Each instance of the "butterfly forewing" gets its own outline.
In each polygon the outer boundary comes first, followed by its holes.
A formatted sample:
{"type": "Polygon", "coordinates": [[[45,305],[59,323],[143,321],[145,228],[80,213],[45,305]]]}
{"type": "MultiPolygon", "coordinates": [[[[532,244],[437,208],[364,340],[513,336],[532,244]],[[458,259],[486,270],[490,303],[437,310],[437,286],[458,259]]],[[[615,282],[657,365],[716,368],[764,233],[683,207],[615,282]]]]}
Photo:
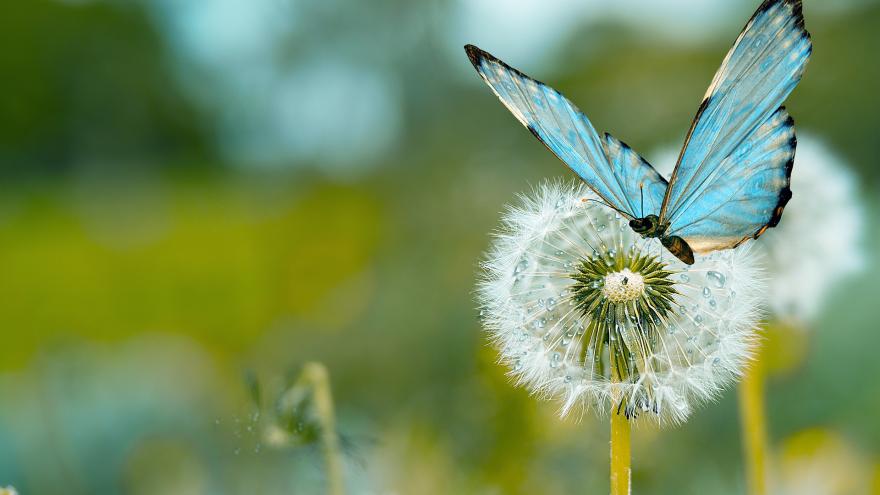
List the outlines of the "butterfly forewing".
{"type": "Polygon", "coordinates": [[[696,253],[702,253],[736,246],[746,239],[759,236],[769,226],[775,226],[779,220],[784,207],[791,196],[789,185],[796,145],[793,121],[784,108],[780,108],[719,164],[713,177],[701,191],[699,201],[675,217],[668,229],[668,234],[682,237],[696,253]]]}
{"type": "Polygon", "coordinates": [[[745,237],[759,235],[778,216],[776,206],[782,206],[790,194],[787,167],[795,149],[790,120],[779,107],[799,81],[812,50],[810,38],[804,27],[800,0],[767,0],[755,13],[727,55],[712,82],[689,132],[665,196],[660,219],[670,224],[668,234],[693,239],[698,245],[693,248],[699,252],[735,245],[745,237]]]}
{"type": "Polygon", "coordinates": [[[571,102],[559,92],[513,68],[490,54],[472,45],[467,45],[465,49],[472,63],[484,80],[516,118],[577,174],[610,206],[633,218],[638,213],[638,187],[628,183],[622,171],[612,166],[604,152],[604,141],[597,133],[587,117],[571,102]]]}

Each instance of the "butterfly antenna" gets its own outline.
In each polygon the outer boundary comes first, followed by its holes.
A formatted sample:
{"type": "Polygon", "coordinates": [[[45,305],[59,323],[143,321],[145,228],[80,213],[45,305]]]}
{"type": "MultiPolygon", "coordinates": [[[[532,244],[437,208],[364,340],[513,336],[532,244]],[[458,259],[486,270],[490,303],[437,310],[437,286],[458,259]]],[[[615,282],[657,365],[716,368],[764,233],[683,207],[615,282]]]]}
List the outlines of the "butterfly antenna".
{"type": "Polygon", "coordinates": [[[600,200],[593,199],[587,198],[583,198],[582,201],[585,202],[595,202],[605,206],[619,213],[625,217],[630,218],[633,216],[615,207],[604,201],[600,200]]]}

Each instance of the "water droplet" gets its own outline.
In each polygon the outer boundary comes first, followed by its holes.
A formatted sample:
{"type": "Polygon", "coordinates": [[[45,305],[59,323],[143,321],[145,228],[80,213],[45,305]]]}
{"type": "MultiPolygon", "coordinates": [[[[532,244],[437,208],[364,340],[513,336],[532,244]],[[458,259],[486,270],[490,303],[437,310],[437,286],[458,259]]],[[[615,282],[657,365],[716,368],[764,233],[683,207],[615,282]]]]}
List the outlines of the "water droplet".
{"type": "Polygon", "coordinates": [[[703,320],[702,316],[701,315],[697,315],[695,318],[695,320],[697,323],[701,323],[703,320]]]}
{"type": "Polygon", "coordinates": [[[717,305],[717,303],[715,299],[711,299],[709,302],[710,306],[713,308],[715,308],[717,305]]]}
{"type": "Polygon", "coordinates": [[[514,271],[514,275],[519,274],[528,268],[528,261],[524,259],[517,263],[517,264],[514,271]]]}
{"type": "Polygon", "coordinates": [[[562,250],[558,250],[554,253],[558,256],[561,256],[567,254],[562,250]]]}
{"type": "Polygon", "coordinates": [[[704,298],[708,298],[711,296],[711,292],[709,288],[710,287],[704,287],[702,291],[703,296],[704,298]]]}
{"type": "Polygon", "coordinates": [[[551,297],[549,298],[548,298],[546,302],[546,306],[548,310],[553,308],[557,302],[555,298],[551,297]]]}
{"type": "Polygon", "coordinates": [[[561,198],[559,199],[558,199],[555,205],[556,209],[559,210],[564,208],[566,204],[567,203],[565,198],[561,198]]]}
{"type": "Polygon", "coordinates": [[[566,375],[564,379],[565,383],[570,383],[572,381],[572,377],[570,375],[566,375]]]}
{"type": "Polygon", "coordinates": [[[685,274],[681,274],[680,277],[681,280],[685,282],[689,282],[690,281],[690,277],[689,276],[685,274]]]}
{"type": "Polygon", "coordinates": [[[607,225],[603,224],[599,224],[596,228],[597,232],[600,232],[604,231],[607,227],[607,225]]]}
{"type": "Polygon", "coordinates": [[[726,282],[726,279],[724,275],[716,271],[707,271],[707,277],[711,284],[716,288],[723,288],[726,282]]]}

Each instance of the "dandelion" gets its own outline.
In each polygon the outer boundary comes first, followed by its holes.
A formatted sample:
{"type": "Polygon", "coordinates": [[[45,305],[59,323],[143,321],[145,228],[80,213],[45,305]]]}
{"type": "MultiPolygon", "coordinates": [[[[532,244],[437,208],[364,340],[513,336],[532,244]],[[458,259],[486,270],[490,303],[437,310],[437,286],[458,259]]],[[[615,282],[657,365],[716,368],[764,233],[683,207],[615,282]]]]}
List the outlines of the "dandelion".
{"type": "Polygon", "coordinates": [[[539,396],[561,398],[563,416],[577,406],[582,412],[589,409],[611,415],[611,494],[622,494],[630,492],[630,420],[647,417],[659,423],[685,421],[695,404],[715,397],[725,385],[741,374],[752,349],[753,327],[759,316],[757,301],[761,290],[760,273],[748,246],[699,256],[690,267],[665,251],[657,239],[644,239],[632,231],[626,218],[599,203],[594,194],[584,185],[549,184],[539,189],[533,198],[524,197],[522,206],[510,209],[490,251],[478,289],[484,324],[501,351],[501,360],[508,365],[515,380],[539,396]]]}
{"type": "Polygon", "coordinates": [[[15,488],[11,486],[8,486],[4,488],[0,486],[0,495],[18,495],[18,493],[15,489],[15,488]]]}
{"type": "Polygon", "coordinates": [[[510,209],[484,265],[485,271],[478,290],[484,324],[500,349],[502,361],[510,366],[512,378],[540,396],[561,398],[563,416],[576,407],[623,414],[627,418],[648,417],[660,423],[685,421],[695,404],[712,398],[741,373],[750,353],[754,326],[759,316],[756,304],[761,285],[755,259],[748,249],[727,250],[700,257],[689,267],[664,250],[656,239],[644,239],[632,232],[624,218],[595,201],[595,196],[586,187],[555,184],[541,187],[534,198],[523,198],[523,206],[510,209]]]}

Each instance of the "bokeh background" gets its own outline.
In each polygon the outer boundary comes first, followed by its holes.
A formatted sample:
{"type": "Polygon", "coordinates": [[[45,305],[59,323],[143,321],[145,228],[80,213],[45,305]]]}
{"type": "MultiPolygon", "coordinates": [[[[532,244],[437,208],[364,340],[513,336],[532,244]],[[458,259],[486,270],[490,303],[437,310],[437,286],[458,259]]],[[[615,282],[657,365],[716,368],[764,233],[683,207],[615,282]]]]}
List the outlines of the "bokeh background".
{"type": "MultiPolygon", "coordinates": [[[[558,404],[539,402],[509,384],[480,328],[473,295],[477,266],[504,204],[546,178],[571,176],[494,98],[469,65],[461,45],[473,42],[567,93],[601,130],[608,130],[647,155],[681,141],[709,80],[758,1],[438,0],[11,0],[0,13],[0,486],[12,484],[23,494],[207,493],[323,493],[325,480],[321,450],[307,437],[282,445],[265,445],[266,405],[306,361],[322,361],[330,371],[349,492],[385,494],[604,493],[607,489],[607,424],[591,417],[558,419],[558,404]]],[[[807,484],[816,493],[880,493],[880,358],[878,251],[880,82],[880,1],[806,1],[805,12],[816,49],[806,75],[787,105],[801,129],[819,138],[854,171],[865,213],[865,269],[834,288],[808,332],[793,331],[773,349],[781,363],[769,384],[770,433],[779,484],[811,474],[828,482],[807,484]]],[[[638,494],[745,493],[734,389],[675,429],[638,428],[634,435],[634,484],[638,494]]]]}

